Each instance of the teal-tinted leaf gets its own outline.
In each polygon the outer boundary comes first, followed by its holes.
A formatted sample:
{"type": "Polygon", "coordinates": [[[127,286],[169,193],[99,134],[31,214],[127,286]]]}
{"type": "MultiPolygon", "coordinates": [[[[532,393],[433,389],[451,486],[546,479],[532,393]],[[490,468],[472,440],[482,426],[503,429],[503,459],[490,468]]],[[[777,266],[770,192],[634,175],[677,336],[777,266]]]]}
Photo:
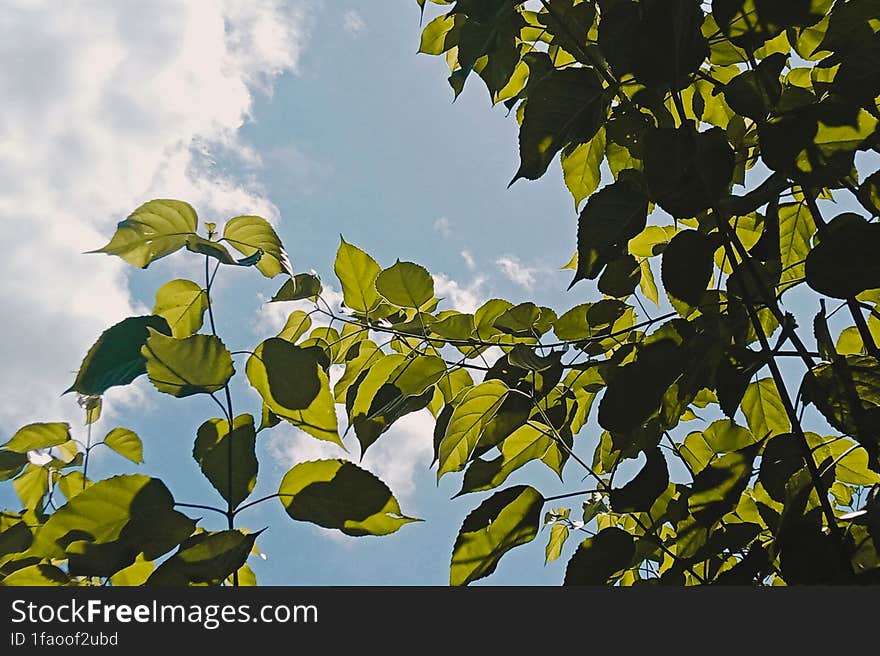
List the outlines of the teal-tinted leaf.
{"type": "Polygon", "coordinates": [[[634,512],[648,512],[656,501],[666,490],[669,484],[669,473],[666,460],[661,450],[658,447],[646,453],[647,458],[644,467],[627,483],[623,487],[612,489],[610,493],[610,502],[612,510],[617,513],[634,512]]]}
{"type": "Polygon", "coordinates": [[[629,567],[635,555],[635,545],[632,537],[628,532],[616,527],[609,527],[600,531],[597,535],[582,542],[568,563],[565,576],[564,585],[605,585],[623,570],[629,567]]]}
{"type": "Polygon", "coordinates": [[[118,427],[111,430],[104,438],[103,443],[108,447],[119,454],[135,463],[143,463],[143,450],[142,443],[138,435],[134,432],[128,429],[118,427]]]}
{"type": "Polygon", "coordinates": [[[532,541],[538,533],[543,497],[537,490],[528,486],[515,486],[493,494],[468,515],[462,525],[453,548],[450,572],[450,585],[463,586],[491,574],[504,554],[516,547],[532,541]]]}
{"type": "Polygon", "coordinates": [[[245,534],[237,530],[225,530],[216,532],[202,532],[191,537],[180,545],[179,550],[157,568],[146,581],[146,585],[175,586],[183,586],[193,584],[216,584],[224,580],[244,565],[260,533],[245,534]]]}
{"type": "Polygon", "coordinates": [[[713,128],[701,133],[697,132],[692,124],[675,129],[665,128],[651,130],[646,134],[645,149],[645,176],[651,198],[674,218],[686,218],[693,217],[710,208],[726,194],[733,175],[734,165],[734,153],[727,141],[724,130],[713,128]]]}
{"type": "Polygon", "coordinates": [[[134,266],[145,268],[152,262],[183,248],[189,236],[195,233],[198,221],[195,210],[187,203],[178,200],[159,199],[149,201],[138,208],[123,221],[118,224],[116,232],[108,244],[95,252],[119,256],[134,266]]]}
{"type": "Polygon", "coordinates": [[[255,452],[255,434],[254,418],[246,413],[235,418],[231,432],[227,419],[209,419],[199,427],[193,450],[193,457],[199,465],[204,475],[225,500],[235,508],[250,495],[256,482],[258,467],[258,463],[255,452]]]}
{"type": "Polygon", "coordinates": [[[607,263],[619,254],[623,253],[629,240],[644,230],[647,219],[648,203],[639,173],[632,171],[628,174],[623,171],[616,181],[590,196],[580,215],[578,223],[578,259],[577,270],[571,285],[583,279],[595,279],[607,263]]]}
{"type": "Polygon", "coordinates": [[[502,382],[497,380],[487,380],[468,391],[454,410],[443,439],[439,446],[438,455],[439,459],[438,480],[444,473],[462,470],[471,456],[487,423],[495,414],[509,393],[508,387],[502,382]]]}
{"type": "Polygon", "coordinates": [[[375,281],[376,289],[383,297],[391,303],[400,307],[411,308],[421,308],[434,298],[434,285],[433,280],[427,270],[419,265],[409,262],[402,262],[398,260],[394,265],[380,272],[375,281]]]}
{"type": "Polygon", "coordinates": [[[85,356],[73,384],[66,392],[74,391],[87,396],[100,396],[110,387],[118,385],[127,385],[139,376],[146,373],[146,365],[141,350],[150,334],[150,328],[170,336],[171,330],[164,318],[156,316],[141,316],[127,318],[104,331],[85,356]]]}
{"type": "Polygon", "coordinates": [[[735,507],[752,474],[753,463],[761,444],[759,442],[739,450],[725,455],[712,462],[696,475],[688,502],[688,507],[691,513],[702,525],[709,526],[735,507]]]}
{"type": "MultiPolygon", "coordinates": [[[[592,68],[580,68],[552,69],[540,77],[538,81],[530,86],[519,137],[521,163],[513,181],[523,178],[534,180],[542,176],[557,153],[570,142],[578,143],[591,140],[598,130],[607,108],[600,79],[592,68]]],[[[533,60],[526,60],[533,72],[533,60]]]]}
{"type": "Polygon", "coordinates": [[[284,477],[279,488],[279,497],[290,518],[300,521],[307,521],[326,528],[337,529],[350,536],[385,535],[397,531],[401,526],[417,520],[403,515],[398,502],[384,483],[371,473],[346,460],[335,459],[304,462],[293,467],[284,477]]]}
{"type": "Polygon", "coordinates": [[[235,372],[233,367],[231,355],[220,339],[212,335],[194,335],[180,340],[166,336],[150,328],[150,335],[141,350],[146,363],[147,374],[157,390],[180,398],[200,393],[213,393],[223,388],[235,372]]]}
{"type": "Polygon", "coordinates": [[[9,441],[2,445],[4,450],[25,454],[29,451],[48,448],[63,444],[71,439],[69,423],[33,423],[20,428],[9,441]]]}
{"type": "Polygon", "coordinates": [[[157,291],[153,314],[164,318],[170,327],[172,336],[176,338],[185,338],[197,332],[202,326],[204,314],[208,307],[208,297],[204,290],[197,284],[189,280],[179,279],[168,282],[157,291]]]}
{"type": "Polygon", "coordinates": [[[376,281],[381,269],[374,259],[360,249],[342,239],[334,263],[334,270],[341,284],[345,306],[359,313],[366,314],[376,309],[381,300],[376,289],[376,281]]]}
{"type": "Polygon", "coordinates": [[[714,246],[709,238],[703,234],[694,230],[683,230],[674,236],[663,252],[662,258],[661,279],[667,293],[691,306],[698,307],[712,276],[714,246]]]}
{"type": "Polygon", "coordinates": [[[12,451],[0,450],[0,481],[5,481],[14,478],[28,462],[28,458],[26,453],[19,453],[12,451]]]}
{"type": "Polygon", "coordinates": [[[312,300],[316,299],[322,292],[322,286],[319,278],[312,274],[301,273],[296,275],[285,283],[273,297],[270,302],[294,301],[308,298],[312,300]]]}
{"type": "Polygon", "coordinates": [[[829,223],[821,241],[807,256],[804,269],[808,285],[817,292],[836,298],[846,298],[853,297],[866,290],[880,287],[880,260],[877,256],[880,248],[880,225],[867,222],[859,216],[851,213],[846,213],[837,216],[829,223]]]}
{"type": "Polygon", "coordinates": [[[265,276],[271,278],[281,273],[286,273],[293,276],[293,272],[287,255],[277,234],[270,224],[263,218],[255,216],[239,216],[228,221],[224,228],[224,240],[245,256],[254,256],[260,251],[261,255],[256,263],[257,269],[265,276]]]}

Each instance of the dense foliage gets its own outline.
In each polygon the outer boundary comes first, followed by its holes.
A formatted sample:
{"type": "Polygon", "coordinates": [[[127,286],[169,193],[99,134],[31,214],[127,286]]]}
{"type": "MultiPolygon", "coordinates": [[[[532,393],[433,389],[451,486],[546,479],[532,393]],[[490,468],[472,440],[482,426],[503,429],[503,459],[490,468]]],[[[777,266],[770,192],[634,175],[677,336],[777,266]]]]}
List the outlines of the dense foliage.
{"type": "MultiPolygon", "coordinates": [[[[216,400],[223,416],[205,421],[195,437],[194,459],[225,502],[228,531],[200,530],[160,480],[134,474],[90,482],[87,455],[100,444],[140,461],[141,441],[131,431],[115,428],[101,441],[73,439],[66,424],[30,424],[15,434],[0,450],[0,478],[12,481],[24,509],[4,512],[0,526],[1,583],[193,584],[254,581],[245,562],[258,536],[235,527],[239,513],[268,499],[248,500],[258,472],[255,435],[286,421],[317,439],[340,442],[334,405],[342,405],[363,453],[404,415],[427,408],[435,416],[434,445],[437,476],[461,474],[461,495],[488,493],[464,521],[452,548],[450,583],[461,586],[491,574],[505,553],[547,531],[546,560],[556,560],[570,537],[581,540],[566,569],[565,584],[870,584],[880,580],[880,389],[879,172],[874,172],[880,87],[880,2],[871,1],[667,0],[457,0],[431,0],[442,12],[423,26],[421,51],[446,57],[456,96],[474,72],[519,121],[520,164],[513,180],[541,178],[558,155],[579,215],[572,295],[593,285],[595,298],[559,313],[539,304],[492,299],[470,314],[443,307],[427,270],[404,260],[383,268],[365,252],[342,240],[333,267],[344,296],[343,313],[324,302],[318,277],[294,273],[272,226],[257,217],[234,217],[220,232],[210,223],[200,235],[194,210],[181,201],[151,200],[122,222],[104,251],[141,267],[181,249],[205,256],[205,281],[173,280],[159,289],[152,315],[130,318],[108,329],[88,352],[71,388],[81,396],[89,426],[99,417],[102,392],[146,374],[158,391],[178,397],[205,393],[216,400]],[[312,299],[314,311],[293,311],[281,333],[246,352],[229,352],[217,335],[210,304],[213,276],[221,266],[256,267],[265,277],[288,276],[272,302],[312,299]],[[575,484],[570,493],[547,498],[531,485],[504,485],[511,473],[535,461],[575,484]],[[228,384],[243,353],[247,379],[263,400],[261,416],[235,415],[228,384]]],[[[358,535],[393,533],[409,521],[385,484],[353,462],[326,460],[297,464],[281,481],[276,496],[292,518],[358,535]]]]}

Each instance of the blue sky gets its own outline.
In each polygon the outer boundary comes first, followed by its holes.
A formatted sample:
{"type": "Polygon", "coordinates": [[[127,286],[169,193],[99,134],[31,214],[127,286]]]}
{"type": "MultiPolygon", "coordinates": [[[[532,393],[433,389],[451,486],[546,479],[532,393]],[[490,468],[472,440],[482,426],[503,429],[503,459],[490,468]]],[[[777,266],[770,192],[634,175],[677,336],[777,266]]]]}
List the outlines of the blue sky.
{"type": "MultiPolygon", "coordinates": [[[[0,428],[8,434],[29,421],[69,420],[80,436],[82,419],[72,396],[60,397],[87,348],[103,329],[129,315],[149,311],[155,290],[169,278],[201,276],[201,263],[181,253],[140,271],[108,257],[81,254],[106,242],[116,222],[149,197],[177,197],[192,202],[205,222],[254,212],[274,220],[298,272],[313,269],[333,288],[332,265],[340,233],[388,266],[397,258],[420,262],[439,277],[437,291],[464,309],[493,297],[532,299],[564,310],[584,300],[586,284],[566,293],[569,274],[558,271],[574,249],[576,214],[556,168],[543,181],[506,187],[517,166],[516,123],[502,108],[491,110],[484,87],[475,78],[454,104],[443,59],[417,54],[420,12],[412,0],[364,4],[352,2],[217,1],[192,3],[164,0],[136,11],[133,5],[109,3],[56,10],[54,3],[14,5],[0,28],[8,43],[1,54],[17,73],[4,83],[11,110],[0,122],[0,133],[8,136],[0,160],[15,179],[0,210],[5,227],[26,225],[11,261],[4,263],[0,298],[11,313],[2,331],[4,342],[18,344],[1,379],[0,428]]],[[[424,413],[409,417],[376,444],[363,464],[388,481],[407,513],[425,519],[385,538],[347,538],[288,518],[275,500],[242,514],[242,525],[253,530],[270,527],[257,543],[268,558],[251,562],[262,584],[447,584],[450,552],[460,523],[483,494],[450,501],[461,481],[449,475],[438,486],[429,467],[432,423],[424,413]]],[[[93,477],[134,470],[162,477],[180,502],[217,503],[217,493],[202,479],[190,454],[197,426],[217,410],[206,398],[169,399],[141,379],[130,390],[111,389],[95,438],[119,424],[135,430],[144,439],[146,464],[129,467],[113,454],[96,452],[89,475],[93,477]]],[[[266,280],[253,271],[223,270],[217,284],[215,304],[220,333],[230,348],[248,348],[274,333],[289,309],[262,305],[283,282],[266,280]]],[[[339,453],[286,426],[259,436],[260,475],[255,496],[273,492],[285,471],[302,458],[334,456],[339,453]]],[[[488,583],[556,584],[562,581],[565,560],[543,567],[544,533],[532,544],[508,554],[488,583]]],[[[581,484],[575,471],[566,489],[540,465],[528,467],[509,482],[536,481],[548,496],[581,484]]],[[[254,393],[236,382],[236,412],[260,412],[254,393]]],[[[0,501],[15,507],[9,486],[4,486],[0,501]]],[[[353,435],[345,440],[357,457],[353,435]]]]}

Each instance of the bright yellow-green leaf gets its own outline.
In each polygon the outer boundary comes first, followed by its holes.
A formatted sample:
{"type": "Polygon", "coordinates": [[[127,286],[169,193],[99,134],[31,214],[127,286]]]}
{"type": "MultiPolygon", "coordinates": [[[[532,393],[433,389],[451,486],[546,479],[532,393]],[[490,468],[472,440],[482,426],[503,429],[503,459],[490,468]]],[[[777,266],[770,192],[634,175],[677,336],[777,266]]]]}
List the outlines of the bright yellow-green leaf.
{"type": "Polygon", "coordinates": [[[508,387],[500,380],[489,380],[472,388],[455,408],[438,449],[439,460],[438,479],[445,473],[462,470],[469,459],[487,422],[493,417],[509,393],[508,387]]]}
{"type": "Polygon", "coordinates": [[[385,356],[372,341],[365,341],[360,344],[358,355],[347,363],[343,374],[334,386],[333,394],[336,401],[340,403],[344,402],[346,392],[351,385],[363,371],[370,367],[380,359],[385,356]]]}
{"type": "Polygon", "coordinates": [[[31,510],[36,509],[42,502],[43,498],[48,491],[49,485],[49,473],[48,469],[29,463],[21,474],[13,480],[13,486],[24,507],[31,510]]]}
{"type": "Polygon", "coordinates": [[[656,305],[659,305],[659,294],[651,267],[648,259],[643,259],[639,265],[641,274],[639,286],[644,296],[656,305]]]}
{"type": "Polygon", "coordinates": [[[334,263],[334,270],[342,286],[343,296],[345,306],[359,313],[366,314],[376,309],[380,303],[381,299],[376,289],[376,281],[381,269],[374,259],[360,249],[342,239],[334,263]]]}
{"type": "Polygon", "coordinates": [[[64,475],[59,478],[56,484],[67,500],[70,500],[92,485],[93,483],[84,477],[83,473],[79,470],[73,470],[64,475]]]}
{"type": "Polygon", "coordinates": [[[162,286],[156,293],[156,301],[152,313],[166,319],[175,338],[185,338],[197,332],[202,326],[204,314],[208,307],[208,296],[201,287],[193,281],[182,279],[178,279],[169,282],[162,286]]]}
{"type": "Polygon", "coordinates": [[[84,401],[79,402],[86,409],[86,425],[90,425],[95,423],[100,419],[102,411],[102,398],[99,396],[93,396],[89,397],[83,397],[84,401]]]}
{"type": "Polygon", "coordinates": [[[836,352],[841,355],[862,355],[864,351],[864,344],[858,329],[854,326],[850,326],[842,331],[837,341],[836,348],[836,352]]]}
{"type": "Polygon", "coordinates": [[[513,472],[534,460],[538,460],[545,456],[555,443],[546,431],[539,430],[530,424],[526,424],[512,432],[500,445],[501,455],[491,461],[474,460],[466,470],[460,494],[492,489],[501,485],[513,472]]]}
{"type": "Polygon", "coordinates": [[[306,312],[299,310],[295,310],[289,316],[282,330],[276,337],[294,343],[304,334],[308,331],[312,324],[312,319],[306,312]]]}
{"type": "Polygon", "coordinates": [[[791,426],[775,384],[772,378],[765,378],[756,382],[750,383],[745,392],[741,406],[749,428],[756,439],[761,440],[769,436],[790,432],[791,426]]]}
{"type": "Polygon", "coordinates": [[[600,166],[605,157],[605,129],[601,127],[594,137],[588,142],[566,147],[563,151],[561,157],[561,162],[565,183],[574,198],[576,211],[582,201],[594,192],[598,188],[601,178],[600,166]]]}
{"type": "Polygon", "coordinates": [[[432,20],[426,25],[422,31],[419,49],[419,52],[434,55],[439,55],[447,51],[451,47],[447,40],[457,21],[462,23],[460,15],[445,14],[437,17],[432,20]]]}
{"type": "Polygon", "coordinates": [[[256,265],[257,269],[266,277],[271,278],[281,273],[293,274],[289,260],[281,241],[274,229],[265,219],[255,216],[239,216],[228,221],[224,228],[224,239],[237,250],[246,256],[253,256],[260,250],[262,254],[256,265]]]}
{"type": "Polygon", "coordinates": [[[142,554],[138,554],[134,562],[130,565],[111,576],[110,581],[114,587],[129,587],[140,586],[144,584],[154,570],[154,563],[145,559],[142,554]]]}
{"type": "Polygon", "coordinates": [[[65,586],[70,585],[70,578],[67,574],[57,567],[47,564],[36,564],[19,569],[11,573],[0,581],[0,585],[7,586],[46,587],[49,586],[65,586]]]}
{"type": "Polygon", "coordinates": [[[195,210],[187,203],[178,200],[158,199],[143,204],[124,220],[117,225],[117,229],[111,241],[97,252],[118,256],[135,266],[146,268],[151,262],[168,255],[185,246],[188,237],[196,232],[198,219],[195,210]]]}
{"type": "Polygon", "coordinates": [[[69,423],[33,423],[20,428],[9,441],[2,445],[2,449],[19,453],[27,453],[28,451],[42,449],[60,445],[71,439],[69,423]]]}
{"type": "Polygon", "coordinates": [[[394,265],[380,272],[375,281],[376,290],[389,302],[400,307],[409,308],[421,308],[434,298],[434,287],[433,280],[427,270],[415,263],[397,261],[394,265]]]}
{"type": "Polygon", "coordinates": [[[564,523],[557,523],[552,526],[549,540],[545,550],[545,564],[555,561],[560,557],[562,549],[569,536],[569,529],[564,523]]]}
{"type": "Polygon", "coordinates": [[[680,230],[674,226],[657,226],[651,225],[648,226],[628,242],[628,249],[629,253],[636,257],[646,258],[661,254],[666,246],[680,230]]]}
{"type": "Polygon", "coordinates": [[[211,335],[194,335],[180,340],[166,336],[150,328],[150,335],[141,351],[146,363],[147,375],[157,390],[181,398],[195,394],[216,392],[224,387],[235,372],[230,354],[218,337],[211,335]]]}
{"type": "Polygon", "coordinates": [[[515,486],[495,493],[467,516],[462,525],[453,549],[450,571],[450,585],[462,586],[491,574],[504,554],[516,547],[532,541],[538,533],[541,511],[544,501],[540,493],[530,486],[515,486]]]}
{"type": "Polygon", "coordinates": [[[805,274],[804,263],[809,252],[812,238],[816,231],[816,227],[812,214],[804,203],[787,203],[779,206],[778,212],[779,220],[780,253],[782,268],[779,285],[781,290],[803,279],[805,274]]]}
{"type": "Polygon", "coordinates": [[[419,520],[403,515],[399,504],[387,486],[373,474],[348,461],[335,459],[303,462],[293,467],[283,478],[278,491],[279,497],[287,513],[295,520],[310,522],[326,528],[338,529],[347,535],[355,536],[372,535],[386,535],[396,531],[405,524],[419,520]]]}
{"type": "Polygon", "coordinates": [[[104,439],[104,444],[111,449],[119,454],[135,463],[143,463],[143,448],[141,440],[135,432],[125,428],[118,427],[111,430],[104,439]]]}

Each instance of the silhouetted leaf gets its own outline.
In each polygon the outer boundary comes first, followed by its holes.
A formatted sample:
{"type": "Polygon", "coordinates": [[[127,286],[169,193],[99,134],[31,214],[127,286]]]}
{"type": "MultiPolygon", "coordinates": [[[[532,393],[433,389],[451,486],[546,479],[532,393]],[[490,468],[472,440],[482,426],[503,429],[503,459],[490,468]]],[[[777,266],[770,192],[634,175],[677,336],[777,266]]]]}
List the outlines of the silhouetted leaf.
{"type": "Polygon", "coordinates": [[[761,444],[759,442],[723,456],[712,462],[696,475],[688,502],[689,510],[701,525],[710,526],[725,514],[734,508],[747,485],[752,473],[752,466],[761,444]]]}
{"type": "Polygon", "coordinates": [[[609,527],[602,530],[593,537],[583,541],[568,563],[565,576],[564,585],[605,585],[619,573],[630,566],[635,555],[635,545],[632,537],[628,532],[616,527],[609,527]]]}
{"type": "Polygon", "coordinates": [[[258,464],[255,452],[255,430],[253,417],[247,413],[236,417],[231,432],[227,419],[209,419],[199,427],[193,450],[193,457],[199,465],[204,475],[225,500],[235,507],[250,495],[256,482],[258,464]]]}
{"type": "Polygon", "coordinates": [[[528,486],[515,486],[495,493],[483,502],[466,517],[460,529],[453,549],[450,572],[450,584],[454,586],[466,585],[493,573],[504,554],[516,547],[532,541],[538,533],[543,499],[538,491],[528,486]]]}
{"type": "Polygon", "coordinates": [[[711,278],[713,269],[713,256],[714,246],[709,238],[703,234],[694,230],[684,230],[674,236],[663,252],[662,259],[661,277],[666,293],[694,307],[699,305],[711,278]]]}
{"type": "Polygon", "coordinates": [[[836,298],[850,298],[868,289],[880,288],[880,261],[877,257],[880,247],[880,225],[868,223],[856,214],[846,213],[837,216],[829,223],[820,243],[809,252],[805,264],[806,283],[817,292],[836,298]]]}
{"type": "Polygon", "coordinates": [[[658,447],[646,453],[646,462],[643,468],[627,483],[622,487],[612,489],[610,493],[610,502],[612,510],[617,513],[634,512],[645,512],[649,511],[658,498],[667,488],[669,484],[669,473],[666,460],[661,450],[658,447]]]}

